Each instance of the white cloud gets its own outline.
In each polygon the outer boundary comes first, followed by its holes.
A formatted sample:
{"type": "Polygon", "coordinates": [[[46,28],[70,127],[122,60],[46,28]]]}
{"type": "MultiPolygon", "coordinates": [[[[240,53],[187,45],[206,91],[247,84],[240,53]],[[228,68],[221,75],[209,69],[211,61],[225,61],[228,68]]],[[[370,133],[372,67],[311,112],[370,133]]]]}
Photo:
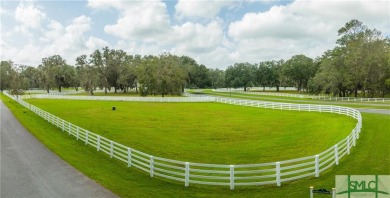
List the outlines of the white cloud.
{"type": "Polygon", "coordinates": [[[11,11],[6,9],[2,7],[0,7],[0,16],[3,15],[3,16],[7,15],[11,15],[13,13],[11,11]]]}
{"type": "Polygon", "coordinates": [[[41,58],[57,54],[67,59],[68,63],[73,64],[76,57],[82,54],[89,54],[94,50],[107,46],[117,49],[122,49],[132,54],[155,55],[165,52],[170,52],[174,54],[191,56],[201,64],[211,67],[225,68],[236,62],[256,62],[282,58],[287,59],[296,54],[305,54],[313,58],[334,47],[337,37],[337,30],[343,26],[352,19],[358,19],[371,28],[376,28],[383,31],[385,35],[390,35],[390,17],[389,12],[390,1],[367,1],[351,0],[339,1],[333,0],[327,1],[299,0],[283,6],[274,6],[262,12],[248,13],[249,7],[252,10],[259,6],[260,10],[273,4],[272,1],[264,0],[251,0],[239,1],[235,0],[211,1],[178,1],[173,11],[161,0],[127,1],[88,0],[88,7],[94,10],[90,16],[86,14],[75,18],[69,18],[67,22],[60,22],[53,19],[44,12],[48,7],[43,8],[38,5],[39,2],[29,3],[23,2],[16,6],[13,11],[0,8],[2,18],[1,29],[1,59],[11,59],[18,63],[37,65],[41,62],[41,58]],[[108,18],[117,13],[117,17],[113,22],[105,24],[104,28],[96,29],[101,23],[95,27],[93,21],[96,14],[105,16],[109,12],[108,18]],[[105,40],[104,33],[114,37],[115,43],[110,43],[105,40]],[[239,12],[243,17],[233,22],[228,20],[236,19],[239,12]],[[5,21],[3,16],[7,16],[10,20],[5,21]]]}
{"type": "Polygon", "coordinates": [[[63,26],[58,22],[54,20],[51,20],[47,26],[46,28],[47,28],[44,32],[42,36],[41,38],[40,36],[40,41],[47,42],[55,41],[58,38],[62,37],[64,33],[65,30],[63,26]]]}
{"type": "Polygon", "coordinates": [[[76,56],[79,55],[87,50],[86,43],[87,39],[85,38],[84,34],[90,30],[91,26],[91,18],[90,18],[83,15],[78,17],[74,18],[70,24],[64,27],[57,22],[54,21],[48,26],[52,29],[44,36],[43,40],[47,39],[50,43],[45,47],[43,53],[47,56],[58,54],[68,59],[68,61],[73,62],[76,56]]]}
{"type": "MultiPolygon", "coordinates": [[[[229,26],[228,35],[236,42],[236,48],[241,60],[255,62],[274,59],[289,58],[293,55],[298,54],[304,54],[313,57],[319,56],[326,50],[333,48],[336,42],[338,29],[344,26],[344,24],[352,19],[358,19],[371,28],[376,28],[380,29],[386,26],[389,27],[389,20],[382,20],[389,17],[389,10],[390,2],[380,1],[322,1],[307,0],[303,1],[296,1],[285,6],[274,6],[266,12],[252,13],[246,13],[240,21],[232,22],[229,26]]],[[[381,30],[389,31],[387,27],[381,30]]]]}
{"type": "Polygon", "coordinates": [[[191,54],[202,53],[206,53],[213,50],[218,47],[221,43],[223,38],[223,31],[219,22],[213,21],[206,25],[203,25],[198,23],[194,23],[188,22],[180,26],[174,26],[172,35],[171,40],[168,41],[175,46],[175,52],[185,52],[191,54]]]}
{"type": "Polygon", "coordinates": [[[92,8],[99,10],[104,10],[112,8],[121,9],[127,4],[131,2],[132,1],[125,1],[117,0],[113,1],[101,0],[88,0],[87,5],[92,8]]]}
{"type": "MultiPolygon", "coordinates": [[[[0,44],[4,50],[1,55],[1,59],[11,59],[15,61],[13,62],[34,65],[40,64],[42,58],[58,54],[59,55],[66,59],[69,64],[74,64],[76,57],[82,54],[89,54],[93,52],[93,50],[109,45],[105,40],[92,36],[86,36],[87,32],[91,31],[92,19],[84,15],[80,16],[72,19],[70,23],[64,25],[57,21],[50,19],[44,20],[48,23],[42,26],[42,31],[32,34],[35,39],[28,39],[28,41],[22,45],[14,45],[3,40],[3,37],[0,44]]],[[[26,35],[21,32],[15,32],[14,30],[13,38],[18,38],[22,39],[26,37],[31,37],[31,35],[26,35]]]]}
{"type": "Polygon", "coordinates": [[[169,15],[168,15],[165,3],[158,1],[102,1],[90,0],[88,3],[89,6],[95,9],[106,9],[113,8],[119,10],[120,15],[116,23],[117,24],[107,25],[104,27],[104,31],[109,34],[113,35],[122,39],[128,39],[140,41],[151,42],[163,39],[166,35],[170,28],[169,23],[169,15]]]}
{"type": "Polygon", "coordinates": [[[18,6],[15,11],[15,20],[19,22],[24,26],[30,28],[40,28],[42,21],[46,18],[46,14],[42,12],[39,8],[35,7],[32,3],[27,3],[21,2],[18,6]]]}
{"type": "Polygon", "coordinates": [[[91,36],[86,42],[86,44],[87,48],[92,50],[95,49],[100,49],[106,46],[109,46],[109,43],[106,41],[96,37],[91,36]]]}
{"type": "Polygon", "coordinates": [[[234,5],[237,2],[232,0],[220,1],[204,1],[184,0],[178,0],[178,2],[175,6],[176,13],[176,17],[180,19],[188,17],[191,18],[212,18],[218,15],[222,8],[234,5]]]}
{"type": "Polygon", "coordinates": [[[180,25],[171,25],[171,21],[168,14],[166,4],[159,1],[133,2],[117,2],[110,4],[103,1],[89,1],[88,5],[96,10],[113,9],[119,11],[119,17],[116,24],[106,25],[104,29],[106,33],[113,35],[120,39],[114,48],[118,48],[123,49],[130,53],[143,55],[152,54],[156,55],[165,52],[170,52],[179,55],[186,55],[191,56],[203,63],[211,63],[218,66],[216,57],[222,60],[230,60],[227,58],[218,56],[214,53],[214,56],[210,56],[214,51],[223,52],[224,44],[228,43],[224,37],[224,32],[222,26],[222,21],[218,19],[212,19],[208,24],[202,24],[190,21],[184,23],[180,25]]]}
{"type": "Polygon", "coordinates": [[[269,11],[261,13],[249,13],[245,14],[242,20],[231,23],[228,32],[230,36],[237,40],[240,40],[250,38],[263,38],[267,37],[270,38],[293,39],[298,39],[310,37],[320,37],[334,33],[329,31],[331,31],[330,25],[323,22],[323,20],[313,17],[304,17],[305,15],[297,13],[295,9],[292,9],[288,6],[274,6],[269,11]]]}

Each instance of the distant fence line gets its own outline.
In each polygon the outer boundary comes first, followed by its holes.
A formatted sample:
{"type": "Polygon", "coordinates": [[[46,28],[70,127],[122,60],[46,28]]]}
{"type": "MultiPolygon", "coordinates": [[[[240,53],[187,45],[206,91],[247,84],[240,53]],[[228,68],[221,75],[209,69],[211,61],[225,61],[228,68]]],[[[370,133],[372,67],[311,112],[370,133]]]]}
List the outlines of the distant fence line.
{"type": "Polygon", "coordinates": [[[17,98],[5,93],[8,96],[65,132],[88,145],[95,147],[97,151],[101,151],[127,164],[128,168],[132,166],[149,173],[150,177],[160,177],[181,182],[187,187],[192,184],[229,186],[232,191],[237,186],[259,185],[274,184],[280,187],[282,182],[285,182],[311,176],[319,177],[320,173],[330,168],[335,164],[338,165],[341,158],[350,153],[350,149],[355,146],[362,126],[362,118],[358,110],[346,107],[322,105],[296,104],[269,102],[246,100],[218,97],[204,97],[208,100],[216,102],[234,105],[247,106],[259,108],[302,111],[317,112],[323,112],[341,114],[354,118],[357,122],[354,128],[349,135],[335,145],[320,153],[310,156],[276,162],[253,164],[240,164],[236,165],[216,164],[208,164],[180,161],[154,156],[123,145],[75,125],[37,107],[26,102],[21,98],[17,98]]]}
{"type": "Polygon", "coordinates": [[[213,89],[214,92],[219,92],[228,93],[232,92],[233,93],[247,94],[254,95],[275,96],[288,97],[296,98],[321,100],[338,101],[346,101],[365,102],[390,102],[390,98],[367,98],[347,97],[341,97],[321,96],[312,95],[298,94],[279,93],[269,92],[264,92],[244,91],[235,89],[231,90],[227,88],[223,88],[221,89],[213,89]]]}
{"type": "Polygon", "coordinates": [[[117,101],[122,101],[143,102],[209,102],[213,101],[213,97],[133,97],[111,96],[84,96],[54,95],[39,94],[35,95],[24,95],[20,98],[25,99],[30,99],[34,98],[43,99],[58,99],[79,100],[96,100],[117,101]]]}

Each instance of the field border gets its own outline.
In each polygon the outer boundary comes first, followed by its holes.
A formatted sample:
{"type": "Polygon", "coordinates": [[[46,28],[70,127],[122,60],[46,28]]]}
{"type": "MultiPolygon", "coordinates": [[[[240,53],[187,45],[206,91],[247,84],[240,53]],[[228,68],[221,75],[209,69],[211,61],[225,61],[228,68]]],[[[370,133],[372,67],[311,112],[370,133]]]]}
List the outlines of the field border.
{"type": "MultiPolygon", "coordinates": [[[[8,96],[46,120],[71,135],[75,136],[77,140],[81,140],[87,145],[95,147],[97,151],[101,151],[125,163],[130,167],[132,166],[149,173],[151,177],[155,176],[178,181],[183,183],[186,187],[191,183],[196,184],[230,186],[231,191],[236,186],[275,184],[279,187],[284,182],[311,176],[319,177],[320,173],[330,168],[334,164],[338,165],[341,158],[350,153],[350,149],[355,146],[362,126],[362,118],[360,112],[354,109],[346,107],[323,105],[297,104],[243,100],[219,97],[194,97],[199,100],[212,102],[216,102],[234,105],[247,106],[259,108],[302,111],[317,112],[323,112],[341,114],[351,117],[357,120],[356,126],[348,136],[330,148],[316,155],[277,162],[254,164],[225,165],[223,164],[205,164],[179,161],[153,156],[120,144],[70,123],[39,108],[24,101],[23,98],[15,97],[5,93],[8,96]]],[[[174,101],[170,98],[161,99],[160,97],[159,102],[169,102],[181,102],[178,100],[174,101]]],[[[70,96],[49,96],[58,99],[66,99],[70,96]]],[[[110,97],[113,99],[120,100],[116,97],[110,97]]],[[[149,97],[147,102],[152,102],[149,97]]]]}

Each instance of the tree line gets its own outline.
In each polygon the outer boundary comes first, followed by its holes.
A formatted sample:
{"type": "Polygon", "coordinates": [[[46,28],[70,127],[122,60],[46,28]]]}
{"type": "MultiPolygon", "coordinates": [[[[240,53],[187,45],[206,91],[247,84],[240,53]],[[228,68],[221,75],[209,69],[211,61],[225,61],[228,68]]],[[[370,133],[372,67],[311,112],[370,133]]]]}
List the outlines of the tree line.
{"type": "Polygon", "coordinates": [[[334,48],[325,52],[322,56],[313,59],[301,54],[292,56],[289,60],[279,60],[265,61],[253,64],[245,62],[232,65],[225,70],[210,69],[187,56],[178,56],[166,53],[157,56],[151,55],[145,56],[128,54],[122,50],[110,49],[106,47],[100,50],[96,50],[91,54],[77,56],[74,66],[67,64],[66,60],[58,55],[43,58],[41,64],[37,67],[16,65],[9,61],[1,61],[0,74],[0,90],[8,89],[16,91],[21,89],[42,88],[48,91],[57,87],[60,92],[62,88],[73,87],[77,90],[81,86],[92,95],[97,88],[104,89],[106,93],[112,89],[123,92],[128,92],[131,88],[142,96],[153,95],[180,95],[187,88],[216,88],[229,87],[246,89],[253,86],[274,87],[278,92],[280,87],[295,86],[299,92],[305,92],[315,94],[323,93],[338,96],[358,96],[367,97],[384,96],[390,93],[390,39],[383,36],[381,32],[374,29],[370,29],[357,20],[351,20],[338,30],[339,37],[334,48]]]}

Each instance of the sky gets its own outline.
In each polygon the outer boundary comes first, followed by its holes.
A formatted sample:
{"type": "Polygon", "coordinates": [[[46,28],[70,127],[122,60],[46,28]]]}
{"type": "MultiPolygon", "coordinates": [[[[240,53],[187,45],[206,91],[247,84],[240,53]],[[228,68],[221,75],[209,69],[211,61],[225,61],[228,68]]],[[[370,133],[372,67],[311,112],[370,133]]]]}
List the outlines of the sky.
{"type": "Polygon", "coordinates": [[[390,1],[372,0],[297,0],[293,1],[279,0],[225,0],[221,1],[193,0],[133,0],[111,1],[107,0],[31,1],[1,0],[0,5],[1,32],[0,43],[0,60],[11,60],[15,63],[33,66],[39,65],[44,57],[59,55],[66,59],[68,64],[75,64],[75,58],[83,54],[89,55],[97,49],[106,47],[125,50],[128,54],[157,55],[167,52],[180,56],[184,55],[189,56],[209,68],[225,69],[229,66],[239,62],[258,63],[262,61],[288,59],[300,53],[312,58],[320,56],[327,50],[335,48],[338,36],[337,31],[352,19],[357,19],[370,28],[380,30],[384,36],[390,36],[390,1]]]}

